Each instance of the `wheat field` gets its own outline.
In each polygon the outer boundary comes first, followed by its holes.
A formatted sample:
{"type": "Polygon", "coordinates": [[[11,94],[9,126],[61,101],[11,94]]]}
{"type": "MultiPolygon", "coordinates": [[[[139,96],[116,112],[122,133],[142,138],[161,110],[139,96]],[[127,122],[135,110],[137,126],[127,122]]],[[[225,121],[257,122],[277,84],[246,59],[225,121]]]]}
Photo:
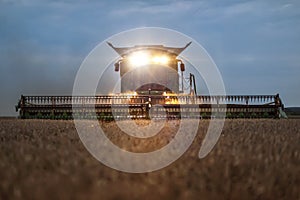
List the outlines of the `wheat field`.
{"type": "MultiPolygon", "coordinates": [[[[160,170],[148,173],[134,174],[117,171],[102,164],[93,157],[85,148],[80,140],[72,121],[31,120],[9,119],[0,119],[0,199],[290,199],[300,200],[300,119],[277,120],[273,119],[244,119],[226,120],[221,136],[213,151],[202,159],[197,158],[199,150],[209,124],[209,120],[200,120],[199,129],[196,137],[189,149],[176,161],[170,165],[160,170]]],[[[159,134],[149,139],[137,139],[122,133],[115,122],[100,122],[100,123],[108,138],[120,147],[133,152],[147,152],[160,148],[169,143],[178,128],[180,122],[175,120],[169,120],[159,134]]],[[[145,126],[150,122],[141,120],[135,122],[139,126],[145,126]]]]}

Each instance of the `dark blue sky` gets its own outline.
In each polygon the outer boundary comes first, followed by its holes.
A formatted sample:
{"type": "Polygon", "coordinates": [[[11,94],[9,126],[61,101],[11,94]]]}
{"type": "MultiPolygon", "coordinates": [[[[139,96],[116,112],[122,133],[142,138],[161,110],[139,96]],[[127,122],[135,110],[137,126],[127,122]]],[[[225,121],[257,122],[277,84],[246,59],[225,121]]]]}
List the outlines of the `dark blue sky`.
{"type": "Polygon", "coordinates": [[[1,94],[0,115],[15,115],[14,106],[21,94],[32,95],[40,95],[71,94],[75,75],[81,63],[87,54],[100,42],[112,35],[132,28],[153,26],[173,29],[181,32],[197,40],[208,52],[216,63],[223,77],[228,94],[280,94],[286,106],[300,106],[300,4],[298,0],[277,1],[199,1],[195,0],[185,1],[174,0],[138,1],[131,0],[127,1],[117,0],[104,1],[82,0],[76,1],[68,0],[64,1],[52,0],[0,0],[0,90],[1,94]]]}

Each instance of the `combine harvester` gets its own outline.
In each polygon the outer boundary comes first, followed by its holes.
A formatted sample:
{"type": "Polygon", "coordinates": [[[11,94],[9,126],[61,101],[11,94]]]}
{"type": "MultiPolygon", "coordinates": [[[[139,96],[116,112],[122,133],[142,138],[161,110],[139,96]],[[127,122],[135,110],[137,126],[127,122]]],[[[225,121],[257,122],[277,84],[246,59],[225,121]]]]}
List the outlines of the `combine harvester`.
{"type": "Polygon", "coordinates": [[[115,72],[120,73],[121,86],[120,93],[116,94],[92,96],[21,96],[15,111],[19,111],[19,118],[29,119],[33,118],[52,119],[71,119],[75,118],[107,120],[120,119],[142,119],[155,118],[159,119],[164,118],[170,119],[187,118],[217,118],[224,115],[228,118],[279,118],[284,116],[283,107],[279,94],[273,95],[229,95],[223,96],[201,95],[197,95],[196,89],[195,76],[190,73],[189,80],[189,93],[184,93],[183,73],[185,70],[185,63],[177,57],[191,44],[189,43],[183,48],[166,47],[161,45],[143,45],[118,48],[108,43],[120,56],[119,60],[114,64],[115,72]]]}

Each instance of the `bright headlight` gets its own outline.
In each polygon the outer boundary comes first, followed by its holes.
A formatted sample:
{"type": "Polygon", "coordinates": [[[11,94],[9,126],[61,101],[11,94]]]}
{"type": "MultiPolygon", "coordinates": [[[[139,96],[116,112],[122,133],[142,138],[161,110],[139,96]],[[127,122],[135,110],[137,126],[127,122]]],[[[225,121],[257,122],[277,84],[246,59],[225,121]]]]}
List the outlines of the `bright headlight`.
{"type": "Polygon", "coordinates": [[[138,52],[136,53],[132,53],[134,54],[130,55],[129,60],[130,64],[134,66],[140,66],[145,65],[150,63],[150,59],[148,54],[143,52],[138,52]]]}
{"type": "Polygon", "coordinates": [[[169,60],[170,59],[166,56],[154,56],[152,59],[153,63],[158,64],[167,64],[169,60]]]}
{"type": "Polygon", "coordinates": [[[132,53],[128,58],[129,61],[132,66],[141,66],[149,64],[159,64],[164,65],[168,64],[169,60],[169,57],[165,55],[153,55],[155,56],[150,55],[145,52],[134,52],[136,53],[132,53]]]}

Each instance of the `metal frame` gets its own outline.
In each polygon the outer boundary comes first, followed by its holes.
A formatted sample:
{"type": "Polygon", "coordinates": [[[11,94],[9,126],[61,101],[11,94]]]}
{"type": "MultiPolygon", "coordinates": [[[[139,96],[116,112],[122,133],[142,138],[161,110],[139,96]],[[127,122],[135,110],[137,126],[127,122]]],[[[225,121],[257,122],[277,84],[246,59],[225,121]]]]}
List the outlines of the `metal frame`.
{"type": "Polygon", "coordinates": [[[280,109],[283,109],[283,105],[278,93],[275,95],[244,95],[210,96],[174,95],[170,96],[162,95],[117,95],[93,96],[21,96],[15,111],[19,111],[19,117],[24,119],[31,118],[60,119],[72,119],[75,117],[86,119],[109,119],[118,118],[122,119],[135,118],[176,118],[205,118],[218,117],[213,113],[221,113],[225,114],[227,118],[280,118],[280,109]]]}

